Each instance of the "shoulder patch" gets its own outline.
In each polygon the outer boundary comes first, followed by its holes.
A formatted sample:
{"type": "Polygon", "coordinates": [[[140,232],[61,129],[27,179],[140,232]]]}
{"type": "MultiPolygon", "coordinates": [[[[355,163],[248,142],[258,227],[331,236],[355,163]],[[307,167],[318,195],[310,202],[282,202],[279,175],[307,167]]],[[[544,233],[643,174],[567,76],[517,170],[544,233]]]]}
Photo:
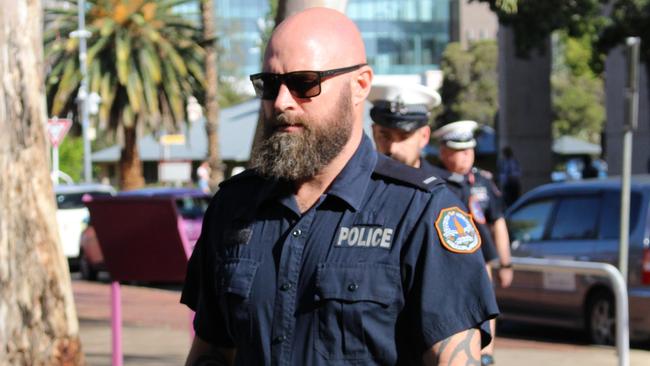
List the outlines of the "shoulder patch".
{"type": "Polygon", "coordinates": [[[435,227],[442,245],[448,250],[455,253],[472,253],[479,249],[481,245],[481,239],[477,229],[470,215],[458,207],[449,207],[441,210],[438,217],[435,222],[435,227]]]}
{"type": "Polygon", "coordinates": [[[428,191],[439,185],[444,184],[444,181],[435,175],[428,174],[420,169],[414,168],[401,163],[382,154],[377,154],[378,156],[377,162],[374,171],[374,173],[397,182],[423,190],[428,191]]]}

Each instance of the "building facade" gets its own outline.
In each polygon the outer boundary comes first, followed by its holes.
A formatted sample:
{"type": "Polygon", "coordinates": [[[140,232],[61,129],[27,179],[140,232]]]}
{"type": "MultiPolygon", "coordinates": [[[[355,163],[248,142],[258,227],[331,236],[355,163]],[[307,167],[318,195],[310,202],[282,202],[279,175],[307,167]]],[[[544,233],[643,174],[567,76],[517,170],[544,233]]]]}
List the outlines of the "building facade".
{"type": "Polygon", "coordinates": [[[475,1],[470,3],[468,0],[450,0],[450,18],[449,22],[450,26],[449,31],[451,42],[460,42],[465,49],[470,42],[489,39],[496,40],[499,27],[498,18],[496,14],[490,10],[489,4],[475,1]]]}
{"type": "MultiPolygon", "coordinates": [[[[440,77],[430,76],[432,71],[437,72],[442,53],[450,39],[450,0],[348,0],[346,13],[358,26],[365,42],[368,61],[379,76],[409,75],[418,81],[427,84],[439,82],[440,77]]],[[[220,46],[222,50],[220,62],[222,75],[240,78],[259,71],[262,58],[262,35],[273,25],[269,10],[268,0],[215,0],[220,36],[220,46]]]]}

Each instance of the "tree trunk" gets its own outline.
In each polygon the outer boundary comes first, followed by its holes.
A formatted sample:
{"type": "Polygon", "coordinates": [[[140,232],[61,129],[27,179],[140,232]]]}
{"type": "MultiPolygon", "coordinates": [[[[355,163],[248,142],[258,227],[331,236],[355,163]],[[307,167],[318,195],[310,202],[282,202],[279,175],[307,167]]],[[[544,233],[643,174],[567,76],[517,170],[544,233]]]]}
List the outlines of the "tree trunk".
{"type": "Polygon", "coordinates": [[[142,163],[140,159],[137,144],[137,134],[136,127],[135,126],[128,128],[124,127],[124,147],[122,147],[119,165],[120,169],[120,189],[125,190],[130,190],[140,188],[144,186],[144,181],[142,167],[142,163]]]}
{"type": "Polygon", "coordinates": [[[0,0],[0,79],[2,83],[0,90],[0,191],[0,365],[79,365],[84,363],[79,336],[79,329],[72,294],[69,271],[59,241],[55,216],[56,210],[52,185],[48,171],[45,131],[46,115],[44,90],[42,36],[42,8],[39,0],[22,1],[0,0]]]}
{"type": "Polygon", "coordinates": [[[219,115],[218,90],[218,72],[216,39],[214,1],[212,0],[201,0],[201,9],[203,32],[205,55],[206,103],[205,125],[208,142],[208,161],[210,168],[210,174],[209,185],[212,191],[216,190],[218,185],[224,178],[223,166],[220,155],[218,135],[219,115]]]}

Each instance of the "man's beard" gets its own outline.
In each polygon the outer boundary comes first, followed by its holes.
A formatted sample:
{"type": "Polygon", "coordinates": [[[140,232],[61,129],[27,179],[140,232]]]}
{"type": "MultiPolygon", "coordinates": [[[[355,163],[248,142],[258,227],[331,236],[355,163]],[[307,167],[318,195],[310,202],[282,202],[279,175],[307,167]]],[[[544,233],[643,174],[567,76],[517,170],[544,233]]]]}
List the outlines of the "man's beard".
{"type": "Polygon", "coordinates": [[[274,115],[270,118],[265,117],[264,124],[263,140],[252,152],[251,166],[261,175],[266,177],[294,181],[313,177],[332,161],[341,151],[350,138],[352,130],[352,108],[350,98],[350,91],[342,93],[336,105],[332,110],[332,115],[319,122],[309,119],[291,119],[285,114],[274,115]],[[297,133],[277,132],[284,125],[299,125],[303,129],[297,133]]]}

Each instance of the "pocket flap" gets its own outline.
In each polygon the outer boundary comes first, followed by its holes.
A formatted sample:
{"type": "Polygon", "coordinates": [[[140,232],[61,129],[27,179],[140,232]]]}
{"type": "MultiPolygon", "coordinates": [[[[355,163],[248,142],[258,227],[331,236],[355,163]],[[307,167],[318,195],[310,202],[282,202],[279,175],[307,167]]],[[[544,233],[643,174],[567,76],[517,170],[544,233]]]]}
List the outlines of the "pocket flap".
{"type": "Polygon", "coordinates": [[[316,281],[316,300],[337,300],[354,302],[359,301],[372,301],[387,306],[395,301],[395,297],[400,285],[399,267],[385,264],[368,263],[348,264],[326,264],[319,265],[316,281]]]}
{"type": "Polygon", "coordinates": [[[224,261],[222,265],[222,270],[221,287],[223,292],[231,293],[246,298],[249,296],[253,282],[259,264],[260,263],[254,260],[245,258],[232,258],[224,261]]]}

